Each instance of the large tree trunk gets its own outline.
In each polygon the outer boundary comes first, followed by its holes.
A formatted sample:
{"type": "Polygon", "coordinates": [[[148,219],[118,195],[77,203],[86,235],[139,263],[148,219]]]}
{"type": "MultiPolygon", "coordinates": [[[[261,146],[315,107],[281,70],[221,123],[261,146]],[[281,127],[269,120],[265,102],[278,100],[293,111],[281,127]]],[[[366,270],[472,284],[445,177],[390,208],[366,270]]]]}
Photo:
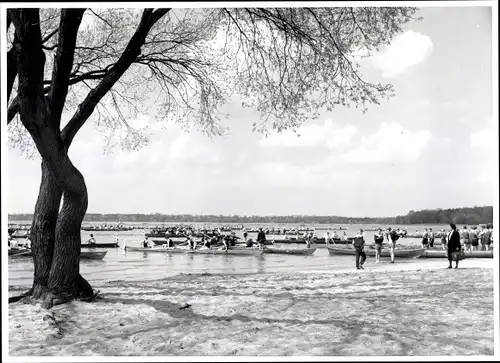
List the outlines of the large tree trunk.
{"type": "MultiPolygon", "coordinates": [[[[62,207],[58,214],[55,226],[55,235],[52,258],[46,286],[46,293],[41,296],[44,301],[44,307],[49,308],[55,304],[63,303],[78,297],[90,298],[94,292],[89,283],[80,275],[79,270],[81,247],[81,225],[88,206],[88,196],[84,177],[72,163],[67,153],[67,149],[57,135],[54,142],[40,143],[50,176],[55,181],[62,192],[63,198],[62,207]]],[[[55,136],[50,130],[45,130],[44,140],[49,140],[55,136]]],[[[47,199],[57,196],[54,194],[46,194],[47,199]]],[[[53,204],[51,199],[47,204],[53,204]]]]}
{"type": "Polygon", "coordinates": [[[71,162],[67,154],[65,152],[60,159],[61,166],[65,173],[64,177],[71,181],[71,189],[64,190],[63,204],[57,220],[55,246],[48,286],[53,292],[58,293],[62,292],[76,294],[80,293],[78,284],[79,266],[81,247],[81,225],[87,209],[88,203],[87,191],[85,181],[83,176],[71,162]]]}
{"type": "Polygon", "coordinates": [[[32,247],[34,254],[34,264],[33,297],[40,298],[45,291],[48,283],[53,257],[55,238],[55,229],[58,216],[62,193],[46,163],[42,162],[41,166],[42,170],[42,177],[31,229],[31,235],[32,247]]]}
{"type": "MultiPolygon", "coordinates": [[[[46,162],[42,162],[42,176],[38,199],[36,205],[31,231],[32,246],[34,253],[34,277],[32,290],[28,293],[35,299],[45,300],[46,307],[78,297],[88,298],[92,296],[94,292],[91,286],[79,273],[79,257],[81,249],[81,224],[87,208],[87,194],[84,179],[74,166],[67,169],[68,173],[75,173],[80,181],[81,197],[65,198],[61,211],[59,211],[62,195],[62,191],[46,162]]],[[[70,163],[69,159],[63,163],[70,163]]]]}

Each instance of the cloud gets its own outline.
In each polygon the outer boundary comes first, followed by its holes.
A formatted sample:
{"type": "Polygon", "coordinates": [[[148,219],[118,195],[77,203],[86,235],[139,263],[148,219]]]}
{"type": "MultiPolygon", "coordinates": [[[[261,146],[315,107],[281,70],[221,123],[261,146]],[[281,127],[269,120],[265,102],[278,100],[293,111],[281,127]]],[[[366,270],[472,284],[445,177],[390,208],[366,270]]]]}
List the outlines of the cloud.
{"type": "Polygon", "coordinates": [[[278,147],[299,147],[311,148],[321,146],[325,146],[332,149],[349,146],[352,138],[358,131],[357,127],[349,124],[343,127],[339,127],[329,119],[326,119],[323,126],[315,124],[304,126],[296,133],[292,131],[285,131],[281,133],[276,133],[266,138],[260,140],[259,145],[267,147],[271,146],[278,147]]]}
{"type": "Polygon", "coordinates": [[[219,163],[221,159],[221,155],[216,148],[216,145],[205,138],[199,137],[191,133],[184,132],[175,138],[170,147],[169,152],[169,156],[171,160],[179,162],[191,161],[192,162],[200,161],[200,163],[219,163]]]}
{"type": "Polygon", "coordinates": [[[487,128],[482,130],[481,130],[471,134],[470,139],[471,147],[478,148],[493,149],[494,141],[495,143],[494,133],[491,129],[487,128]]]}
{"type": "Polygon", "coordinates": [[[391,78],[397,76],[407,69],[420,63],[426,60],[433,48],[433,44],[431,38],[418,32],[415,32],[410,30],[394,38],[391,43],[384,52],[378,53],[371,58],[371,62],[374,67],[383,71],[383,77],[391,78]]]}
{"type": "Polygon", "coordinates": [[[359,146],[342,155],[333,155],[331,161],[354,163],[370,163],[398,161],[414,161],[419,157],[428,142],[432,136],[429,131],[425,130],[421,131],[411,131],[406,129],[398,123],[382,123],[379,129],[376,133],[362,137],[359,143],[359,146]]]}

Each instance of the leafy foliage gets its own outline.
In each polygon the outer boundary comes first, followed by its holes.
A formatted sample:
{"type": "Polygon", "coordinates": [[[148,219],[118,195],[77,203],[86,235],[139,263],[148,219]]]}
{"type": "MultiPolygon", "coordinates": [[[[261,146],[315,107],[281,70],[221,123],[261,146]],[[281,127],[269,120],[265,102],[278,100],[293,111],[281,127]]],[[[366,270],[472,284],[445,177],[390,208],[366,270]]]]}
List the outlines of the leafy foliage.
{"type": "MultiPolygon", "coordinates": [[[[417,9],[400,7],[312,8],[240,8],[172,9],[160,18],[149,31],[138,56],[107,93],[100,99],[90,118],[107,141],[109,149],[119,144],[122,148],[136,149],[148,144],[148,125],[141,128],[134,127],[133,121],[142,115],[150,115],[160,122],[176,121],[188,129],[195,127],[211,136],[223,134],[226,130],[221,121],[220,107],[235,97],[239,98],[243,107],[254,107],[260,114],[260,121],[254,124],[254,130],[266,133],[273,128],[279,132],[288,129],[295,130],[308,120],[318,117],[322,109],[330,110],[337,106],[358,107],[365,111],[368,106],[394,94],[391,84],[370,83],[362,78],[357,61],[390,41],[401,29],[402,25],[414,19],[417,9]]],[[[76,113],[83,98],[97,88],[114,69],[140,24],[142,9],[87,9],[78,30],[75,57],[70,76],[68,95],[64,103],[64,113],[76,113]]],[[[58,48],[58,22],[61,9],[41,9],[40,13],[43,47],[46,57],[44,83],[48,93],[52,82],[54,57],[58,48]]],[[[22,135],[23,127],[17,127],[16,108],[17,97],[13,91],[8,117],[9,121],[10,145],[29,151],[30,138],[22,135]]],[[[8,39],[11,44],[15,39],[11,28],[8,39]]]]}

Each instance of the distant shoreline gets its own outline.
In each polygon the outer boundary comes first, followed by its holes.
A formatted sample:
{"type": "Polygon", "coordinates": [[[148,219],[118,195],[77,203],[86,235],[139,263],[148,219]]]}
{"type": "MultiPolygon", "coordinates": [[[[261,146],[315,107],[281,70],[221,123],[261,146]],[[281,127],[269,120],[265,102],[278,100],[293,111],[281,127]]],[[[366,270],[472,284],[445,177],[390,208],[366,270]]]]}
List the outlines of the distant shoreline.
{"type": "MultiPolygon", "coordinates": [[[[128,223],[211,223],[250,224],[261,223],[326,224],[338,224],[342,225],[355,224],[382,224],[401,225],[446,224],[453,222],[457,224],[469,224],[474,225],[492,223],[493,219],[493,206],[488,206],[446,209],[439,209],[412,211],[403,216],[389,217],[354,217],[332,216],[302,215],[272,216],[204,215],[181,214],[177,215],[171,214],[118,214],[110,213],[106,214],[88,213],[84,218],[84,223],[100,222],[115,223],[119,222],[128,223]]],[[[8,214],[9,224],[18,221],[31,221],[34,214],[8,214]]]]}

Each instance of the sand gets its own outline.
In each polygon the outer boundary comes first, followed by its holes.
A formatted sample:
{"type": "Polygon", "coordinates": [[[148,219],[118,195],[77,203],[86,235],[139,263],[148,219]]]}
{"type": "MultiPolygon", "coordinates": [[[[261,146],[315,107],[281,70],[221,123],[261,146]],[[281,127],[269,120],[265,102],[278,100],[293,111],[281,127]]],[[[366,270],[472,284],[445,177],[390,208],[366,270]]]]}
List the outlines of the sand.
{"type": "MultiPolygon", "coordinates": [[[[258,274],[222,276],[218,275],[183,275],[156,281],[109,281],[93,287],[100,289],[103,299],[93,303],[75,301],[46,311],[37,305],[19,303],[9,304],[9,356],[86,356],[90,355],[171,356],[407,356],[493,355],[494,337],[493,298],[493,267],[483,261],[465,268],[447,270],[442,262],[403,266],[384,263],[365,271],[347,270],[332,272],[258,274]]],[[[11,296],[21,291],[22,287],[10,287],[11,296]]]]}

